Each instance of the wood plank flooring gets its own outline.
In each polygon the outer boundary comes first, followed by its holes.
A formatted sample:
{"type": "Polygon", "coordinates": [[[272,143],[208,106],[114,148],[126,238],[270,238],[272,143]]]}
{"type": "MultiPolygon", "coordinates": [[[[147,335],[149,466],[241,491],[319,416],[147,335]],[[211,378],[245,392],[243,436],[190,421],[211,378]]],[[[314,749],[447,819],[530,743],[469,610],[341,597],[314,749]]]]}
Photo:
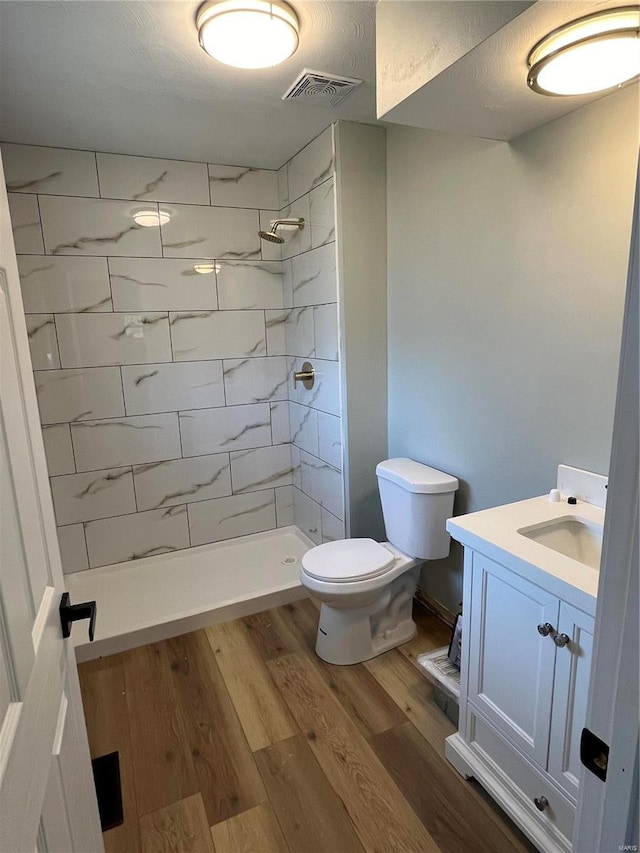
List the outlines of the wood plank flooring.
{"type": "Polygon", "coordinates": [[[92,757],[119,750],[125,817],[124,824],[103,834],[107,853],[371,853],[529,853],[535,849],[476,783],[464,781],[444,758],[444,738],[455,729],[432,699],[432,688],[415,666],[416,654],[448,643],[449,629],[417,606],[415,615],[419,628],[416,639],[364,664],[340,668],[325,664],[313,653],[319,611],[310,599],[82,665],[79,670],[92,757]]]}

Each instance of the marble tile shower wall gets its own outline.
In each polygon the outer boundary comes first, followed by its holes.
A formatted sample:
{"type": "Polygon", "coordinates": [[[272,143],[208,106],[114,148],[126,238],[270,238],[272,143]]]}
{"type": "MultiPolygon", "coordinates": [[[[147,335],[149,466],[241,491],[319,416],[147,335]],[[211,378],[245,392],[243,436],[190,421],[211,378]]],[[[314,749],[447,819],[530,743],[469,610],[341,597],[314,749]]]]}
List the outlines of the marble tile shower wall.
{"type": "Polygon", "coordinates": [[[328,128],[278,171],[278,184],[282,218],[304,217],[311,227],[287,237],[282,249],[285,286],[285,321],[286,351],[290,358],[289,377],[307,360],[311,360],[316,372],[314,389],[308,391],[300,384],[295,389],[290,378],[289,391],[290,434],[293,470],[294,523],[317,544],[345,537],[344,514],[338,321],[338,291],[336,261],[335,165],[332,128],[328,128]]]}
{"type": "Polygon", "coordinates": [[[316,180],[320,158],[331,149],[330,129],[279,171],[7,144],[2,151],[37,392],[64,567],[68,572],[185,548],[296,523],[317,541],[342,535],[342,487],[339,445],[339,409],[332,171],[316,180]],[[260,241],[257,232],[285,206],[284,216],[304,208],[309,226],[280,247],[260,241]],[[319,357],[320,381],[309,397],[293,387],[289,374],[305,354],[319,357]],[[142,209],[168,214],[168,222],[144,228],[132,216],[142,209]]]}

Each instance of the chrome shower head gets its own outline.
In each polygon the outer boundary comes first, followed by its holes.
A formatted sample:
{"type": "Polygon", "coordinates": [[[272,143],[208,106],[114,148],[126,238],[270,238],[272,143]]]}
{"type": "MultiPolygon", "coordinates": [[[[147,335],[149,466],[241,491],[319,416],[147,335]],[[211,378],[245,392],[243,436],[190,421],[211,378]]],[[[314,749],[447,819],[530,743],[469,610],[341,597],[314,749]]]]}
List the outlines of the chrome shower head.
{"type": "Polygon", "coordinates": [[[271,242],[279,244],[283,244],[285,242],[284,239],[275,233],[275,228],[268,232],[264,231],[259,231],[259,235],[261,239],[271,242]]]}
{"type": "Polygon", "coordinates": [[[298,219],[285,219],[275,220],[272,224],[271,231],[259,231],[259,235],[261,239],[278,244],[282,244],[286,241],[277,234],[277,229],[282,226],[296,227],[301,230],[305,227],[305,219],[301,217],[298,219]]]}

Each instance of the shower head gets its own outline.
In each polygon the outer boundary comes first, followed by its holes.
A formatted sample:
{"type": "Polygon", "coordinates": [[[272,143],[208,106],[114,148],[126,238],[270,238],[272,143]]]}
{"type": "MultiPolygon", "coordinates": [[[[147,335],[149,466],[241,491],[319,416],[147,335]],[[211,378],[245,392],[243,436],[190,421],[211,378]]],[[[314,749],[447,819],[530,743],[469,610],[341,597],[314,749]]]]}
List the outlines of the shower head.
{"type": "Polygon", "coordinates": [[[285,242],[284,239],[275,233],[275,228],[268,232],[264,231],[259,231],[259,235],[261,239],[271,242],[279,244],[283,244],[285,242]]]}
{"type": "Polygon", "coordinates": [[[298,219],[285,219],[275,220],[272,224],[270,231],[259,231],[259,235],[261,239],[278,244],[282,244],[286,241],[277,234],[277,229],[281,226],[295,227],[301,230],[305,227],[305,219],[301,217],[298,219]]]}

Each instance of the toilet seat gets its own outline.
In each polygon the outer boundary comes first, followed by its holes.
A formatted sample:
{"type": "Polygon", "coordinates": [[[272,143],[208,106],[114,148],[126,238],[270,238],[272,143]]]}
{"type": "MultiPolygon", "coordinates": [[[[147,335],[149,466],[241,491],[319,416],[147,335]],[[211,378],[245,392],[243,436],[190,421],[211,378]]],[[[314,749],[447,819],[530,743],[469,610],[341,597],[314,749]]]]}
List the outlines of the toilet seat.
{"type": "Polygon", "coordinates": [[[302,557],[302,568],[307,575],[317,580],[332,583],[349,583],[375,578],[386,573],[398,559],[392,552],[382,545],[368,538],[333,541],[314,547],[302,557]]]}

